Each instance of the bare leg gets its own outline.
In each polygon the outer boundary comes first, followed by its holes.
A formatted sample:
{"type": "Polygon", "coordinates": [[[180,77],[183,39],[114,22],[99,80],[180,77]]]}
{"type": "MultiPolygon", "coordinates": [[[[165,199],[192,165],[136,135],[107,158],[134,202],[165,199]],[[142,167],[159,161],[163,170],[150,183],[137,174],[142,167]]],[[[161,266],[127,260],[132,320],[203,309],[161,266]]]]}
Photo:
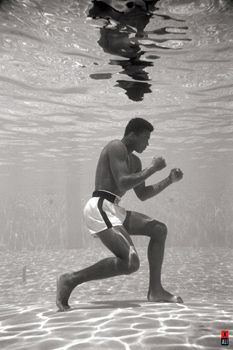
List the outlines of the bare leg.
{"type": "Polygon", "coordinates": [[[56,303],[60,311],[64,311],[70,308],[68,302],[71,293],[77,285],[93,280],[102,279],[124,274],[129,274],[135,271],[139,268],[139,259],[131,239],[127,232],[123,226],[118,226],[98,233],[99,237],[106,247],[115,254],[115,257],[106,258],[87,268],[76,272],[61,275],[57,282],[57,296],[56,303]]]}
{"type": "Polygon", "coordinates": [[[149,242],[147,254],[149,265],[149,289],[153,291],[158,290],[162,288],[161,279],[162,266],[164,257],[165,241],[165,239],[158,240],[153,238],[151,238],[149,242]]]}
{"type": "Polygon", "coordinates": [[[170,293],[163,288],[161,281],[161,276],[163,260],[164,256],[165,244],[167,233],[167,229],[165,225],[159,221],[153,220],[145,215],[135,212],[131,212],[125,224],[124,224],[131,235],[145,235],[151,238],[148,247],[148,252],[147,252],[149,267],[150,274],[149,279],[149,287],[147,297],[148,301],[159,302],[168,302],[183,303],[182,299],[170,293]]]}
{"type": "Polygon", "coordinates": [[[164,255],[165,243],[167,232],[166,226],[160,222],[160,224],[152,222],[151,225],[154,224],[155,228],[151,228],[150,232],[156,232],[157,237],[153,236],[151,237],[148,248],[148,257],[150,273],[149,288],[147,297],[148,301],[161,302],[168,302],[183,303],[182,299],[172,294],[167,291],[162,287],[161,278],[162,266],[164,255]]]}

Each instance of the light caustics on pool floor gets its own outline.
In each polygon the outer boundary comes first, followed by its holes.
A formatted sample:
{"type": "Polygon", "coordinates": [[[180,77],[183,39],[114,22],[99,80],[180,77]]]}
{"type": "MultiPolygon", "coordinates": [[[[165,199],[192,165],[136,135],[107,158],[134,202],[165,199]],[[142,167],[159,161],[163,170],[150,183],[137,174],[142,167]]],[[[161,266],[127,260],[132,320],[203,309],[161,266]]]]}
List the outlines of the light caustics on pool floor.
{"type": "Polygon", "coordinates": [[[1,345],[3,349],[68,349],[160,349],[203,349],[208,350],[220,348],[220,334],[222,329],[227,329],[231,331],[233,322],[229,320],[232,314],[232,304],[224,304],[228,311],[219,310],[219,304],[193,302],[187,305],[171,305],[151,303],[146,303],[136,299],[132,300],[102,302],[76,303],[72,311],[65,313],[56,313],[51,307],[33,306],[1,308],[1,345]]]}
{"type": "Polygon", "coordinates": [[[97,249],[93,250],[47,251],[34,253],[34,266],[29,251],[22,254],[5,256],[9,262],[15,260],[15,266],[11,264],[3,264],[2,270],[5,274],[1,285],[0,314],[0,345],[4,350],[35,349],[133,349],[201,349],[205,350],[220,349],[220,330],[227,329],[231,334],[233,330],[233,306],[231,298],[232,282],[232,250],[218,250],[168,249],[165,258],[163,273],[163,283],[167,289],[182,296],[185,304],[147,303],[146,298],[148,282],[148,268],[146,258],[146,248],[140,248],[141,268],[136,274],[87,283],[76,288],[70,299],[71,311],[64,313],[58,312],[55,303],[55,285],[56,275],[66,271],[72,271],[76,266],[82,267],[93,263],[107,254],[97,249]],[[19,275],[20,267],[25,266],[26,262],[28,271],[25,276],[19,275]],[[210,262],[210,258],[215,255],[215,267],[210,262]]]}

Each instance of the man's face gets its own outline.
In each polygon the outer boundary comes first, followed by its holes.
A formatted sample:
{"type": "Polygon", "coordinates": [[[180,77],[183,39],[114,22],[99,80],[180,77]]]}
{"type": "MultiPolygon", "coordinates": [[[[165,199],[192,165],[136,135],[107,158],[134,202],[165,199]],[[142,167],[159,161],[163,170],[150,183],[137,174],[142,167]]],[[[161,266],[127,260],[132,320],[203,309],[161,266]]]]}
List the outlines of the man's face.
{"type": "Polygon", "coordinates": [[[142,153],[146,148],[149,144],[150,135],[150,131],[149,130],[145,130],[138,134],[135,134],[135,151],[138,153],[142,153]]]}

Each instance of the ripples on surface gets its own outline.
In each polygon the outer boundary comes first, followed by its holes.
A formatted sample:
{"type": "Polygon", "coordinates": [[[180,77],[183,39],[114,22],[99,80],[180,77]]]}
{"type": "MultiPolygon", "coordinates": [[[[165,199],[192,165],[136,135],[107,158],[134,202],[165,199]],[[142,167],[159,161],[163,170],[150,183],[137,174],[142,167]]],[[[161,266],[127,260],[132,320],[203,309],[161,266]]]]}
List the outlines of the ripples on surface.
{"type": "MultiPolygon", "coordinates": [[[[91,134],[94,139],[97,132],[105,128],[108,138],[116,128],[120,136],[119,123],[127,121],[137,108],[149,118],[161,123],[162,145],[164,146],[172,142],[162,131],[171,118],[172,141],[176,142],[177,134],[182,133],[184,143],[190,150],[195,151],[191,146],[201,145],[204,153],[206,133],[215,147],[222,141],[222,153],[228,152],[232,146],[232,53],[231,39],[233,33],[232,18],[232,6],[230,1],[208,1],[204,2],[172,1],[164,1],[158,3],[151,17],[140,12],[116,18],[121,25],[106,25],[105,12],[94,9],[91,2],[73,1],[58,2],[30,1],[2,3],[0,32],[1,30],[1,115],[2,145],[22,148],[25,167],[30,167],[39,159],[47,158],[52,162],[80,155],[79,147],[88,147],[91,134]],[[119,104],[125,115],[117,113],[119,104]],[[219,131],[216,139],[214,130],[219,131]],[[142,102],[141,106],[134,101],[142,102]],[[199,126],[204,133],[200,133],[199,126]]],[[[12,154],[8,161],[15,162],[12,154]]]]}
{"type": "Polygon", "coordinates": [[[4,253],[0,255],[2,283],[0,289],[0,346],[6,350],[15,349],[29,349],[33,347],[37,349],[98,349],[168,349],[197,349],[201,347],[205,350],[220,348],[220,333],[222,329],[228,329],[231,335],[233,330],[232,307],[231,293],[232,289],[232,250],[213,250],[205,249],[197,250],[189,249],[185,251],[170,249],[166,252],[163,278],[165,286],[171,291],[178,293],[184,298],[186,304],[147,303],[145,298],[147,291],[148,268],[146,258],[146,249],[140,248],[141,266],[140,270],[131,276],[123,276],[102,281],[96,281],[85,284],[75,290],[71,298],[72,311],[64,313],[57,313],[54,301],[56,275],[62,272],[84,267],[107,255],[98,249],[15,253],[4,253]],[[26,273],[22,272],[26,265],[26,273]]]}

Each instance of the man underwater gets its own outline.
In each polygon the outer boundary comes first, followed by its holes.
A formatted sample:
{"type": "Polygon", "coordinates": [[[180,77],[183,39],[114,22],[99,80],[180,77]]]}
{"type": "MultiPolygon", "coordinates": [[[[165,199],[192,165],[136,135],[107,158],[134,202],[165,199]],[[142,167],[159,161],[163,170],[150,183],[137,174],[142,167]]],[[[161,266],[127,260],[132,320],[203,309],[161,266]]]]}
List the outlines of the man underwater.
{"type": "Polygon", "coordinates": [[[166,167],[166,161],[161,157],[153,157],[151,164],[143,170],[141,160],[132,152],[142,153],[149,144],[150,135],[154,129],[151,123],[141,118],[133,118],[127,124],[123,138],[119,140],[112,140],[103,148],[98,161],[95,179],[95,190],[84,208],[84,217],[90,233],[98,237],[107,248],[112,252],[114,256],[106,258],[89,267],[82,270],[61,275],[57,281],[57,296],[56,303],[60,311],[64,311],[70,308],[68,301],[71,293],[75,287],[85,282],[117,276],[131,274],[139,269],[140,261],[136,250],[131,238],[134,235],[144,235],[150,238],[147,255],[149,264],[149,287],[146,299],[151,302],[160,302],[183,303],[181,297],[172,294],[164,289],[161,282],[161,274],[167,229],[165,224],[138,212],[128,211],[119,205],[121,198],[128,190],[133,189],[137,197],[143,201],[156,195],[173,183],[182,179],[184,173],[179,169],[172,169],[168,177],[153,185],[146,186],[145,182],[150,176],[166,167]]]}

